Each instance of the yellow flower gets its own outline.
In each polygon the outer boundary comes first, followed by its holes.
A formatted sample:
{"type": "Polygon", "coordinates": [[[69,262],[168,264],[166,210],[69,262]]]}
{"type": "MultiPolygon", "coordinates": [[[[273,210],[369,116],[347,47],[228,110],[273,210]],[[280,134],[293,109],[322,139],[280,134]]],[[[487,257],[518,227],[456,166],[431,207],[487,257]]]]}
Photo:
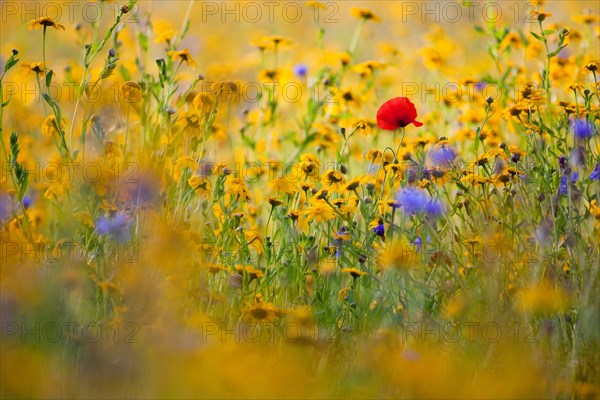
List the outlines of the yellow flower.
{"type": "Polygon", "coordinates": [[[207,114],[211,111],[215,104],[216,100],[212,94],[207,92],[202,92],[195,96],[192,103],[195,108],[203,114],[207,114]]]}
{"type": "Polygon", "coordinates": [[[50,199],[59,197],[64,194],[70,192],[72,188],[72,185],[68,182],[59,182],[61,183],[56,183],[52,185],[48,188],[44,194],[45,199],[50,199]]]}
{"type": "Polygon", "coordinates": [[[348,296],[349,290],[346,286],[346,288],[344,288],[338,292],[338,298],[340,301],[345,300],[348,296]]]}
{"type": "Polygon", "coordinates": [[[280,178],[275,178],[270,184],[271,190],[276,191],[274,192],[281,193],[290,194],[294,192],[295,190],[295,186],[291,180],[283,177],[278,177],[280,178]]]}
{"type": "Polygon", "coordinates": [[[255,268],[251,265],[246,265],[244,266],[240,264],[236,264],[235,267],[238,273],[242,274],[244,272],[249,275],[250,279],[255,279],[262,278],[264,277],[264,273],[262,270],[255,268]]]}
{"type": "Polygon", "coordinates": [[[364,158],[372,163],[376,163],[380,161],[382,156],[382,155],[381,151],[377,150],[371,150],[367,152],[364,158]]]}
{"type": "Polygon", "coordinates": [[[544,91],[540,89],[536,89],[535,85],[531,83],[527,83],[523,89],[520,92],[521,99],[520,99],[519,103],[528,107],[534,107],[545,104],[546,100],[545,96],[544,91]]]}
{"type": "Polygon", "coordinates": [[[575,16],[571,17],[574,21],[590,25],[596,22],[600,21],[600,17],[597,15],[591,14],[587,14],[575,16]]]}
{"type": "Polygon", "coordinates": [[[346,106],[353,106],[357,107],[357,108],[361,106],[361,99],[359,95],[355,93],[352,89],[344,89],[346,90],[341,90],[335,93],[334,99],[338,102],[346,106]]]}
{"type": "Polygon", "coordinates": [[[171,57],[173,61],[175,61],[179,60],[180,62],[184,62],[189,66],[190,66],[195,69],[196,65],[196,64],[192,58],[188,48],[183,49],[185,50],[177,51],[170,51],[166,54],[171,57]]]}
{"type": "Polygon", "coordinates": [[[58,30],[65,30],[64,26],[56,22],[51,18],[47,16],[33,20],[29,21],[28,26],[28,30],[32,30],[33,29],[38,30],[42,28],[52,27],[58,30]]]}
{"type": "Polygon", "coordinates": [[[355,178],[353,179],[347,183],[344,189],[346,191],[353,191],[357,189],[360,185],[362,183],[362,179],[358,178],[355,178]]]}
{"type": "Polygon", "coordinates": [[[176,120],[175,125],[180,129],[185,132],[189,133],[193,136],[198,136],[201,134],[202,130],[201,118],[199,113],[195,111],[187,111],[180,114],[176,120]]]}
{"type": "Polygon", "coordinates": [[[242,309],[244,319],[253,322],[273,322],[277,320],[282,311],[277,308],[273,303],[256,302],[242,309]]]}
{"type": "Polygon", "coordinates": [[[60,125],[57,122],[56,115],[49,115],[44,121],[41,128],[41,131],[44,136],[52,136],[55,134],[59,134],[62,130],[62,125],[66,125],[67,121],[63,118],[60,125]]]}
{"type": "Polygon", "coordinates": [[[559,287],[554,287],[554,285],[549,283],[544,282],[536,286],[532,286],[521,289],[517,295],[518,304],[523,312],[543,313],[552,314],[563,311],[568,307],[570,300],[566,292],[559,287]]]}
{"type": "Polygon", "coordinates": [[[266,70],[261,70],[259,74],[259,80],[263,82],[274,82],[279,81],[281,77],[281,72],[277,69],[264,69],[266,70]]]}
{"type": "Polygon", "coordinates": [[[345,183],[345,179],[341,172],[336,170],[329,170],[322,175],[321,181],[324,185],[329,186],[345,183]]]}
{"type": "Polygon", "coordinates": [[[211,90],[217,97],[218,101],[225,101],[230,100],[239,99],[240,88],[240,84],[238,82],[228,81],[221,81],[211,84],[211,90]]]}
{"type": "Polygon", "coordinates": [[[363,77],[371,77],[375,71],[385,68],[386,64],[376,61],[367,61],[356,65],[351,68],[363,77]]]}
{"type": "Polygon", "coordinates": [[[24,62],[20,64],[21,71],[22,69],[23,76],[27,76],[30,72],[33,72],[39,75],[39,76],[43,76],[44,72],[44,67],[43,62],[38,62],[26,63],[24,62]]]}
{"type": "Polygon", "coordinates": [[[399,269],[414,269],[418,268],[420,262],[418,254],[411,243],[398,241],[391,245],[390,245],[383,249],[379,256],[379,261],[384,268],[388,268],[393,267],[399,269]]]}
{"type": "Polygon", "coordinates": [[[351,15],[357,18],[366,20],[366,21],[370,20],[376,22],[381,22],[381,19],[375,14],[370,10],[366,8],[362,8],[354,7],[350,10],[351,15]]]}
{"type": "Polygon", "coordinates": [[[276,49],[283,46],[288,46],[292,44],[291,40],[285,38],[277,35],[262,37],[257,40],[251,42],[251,44],[258,48],[262,51],[266,49],[276,49]]]}
{"type": "Polygon", "coordinates": [[[335,213],[331,207],[323,200],[315,200],[312,204],[307,210],[303,212],[307,217],[308,221],[315,220],[318,222],[324,222],[332,219],[335,217],[335,213]]]}
{"type": "Polygon", "coordinates": [[[250,194],[243,179],[239,178],[236,178],[231,175],[230,174],[227,178],[225,183],[227,191],[230,195],[235,196],[237,198],[241,198],[245,201],[249,201],[251,198],[250,194]]]}
{"type": "Polygon", "coordinates": [[[592,62],[587,64],[581,69],[583,70],[595,73],[597,71],[600,69],[600,63],[598,62],[592,62]]]}
{"type": "Polygon", "coordinates": [[[357,278],[362,276],[367,275],[367,273],[358,269],[354,267],[350,268],[343,268],[342,267],[341,272],[348,273],[354,278],[357,278]]]}
{"type": "Polygon", "coordinates": [[[535,15],[538,21],[542,22],[543,21],[549,17],[552,16],[552,13],[548,13],[541,11],[543,10],[533,11],[533,15],[535,15]]]}
{"type": "Polygon", "coordinates": [[[273,208],[284,204],[286,203],[278,199],[271,197],[266,197],[265,199],[273,208]]]}
{"type": "Polygon", "coordinates": [[[166,29],[168,30],[164,30],[158,34],[155,40],[155,43],[159,43],[163,42],[167,43],[170,42],[177,33],[176,31],[171,29],[166,29]]]}
{"type": "Polygon", "coordinates": [[[205,177],[197,175],[193,175],[188,181],[189,186],[197,193],[204,195],[209,195],[211,188],[211,184],[209,180],[205,177]]]}

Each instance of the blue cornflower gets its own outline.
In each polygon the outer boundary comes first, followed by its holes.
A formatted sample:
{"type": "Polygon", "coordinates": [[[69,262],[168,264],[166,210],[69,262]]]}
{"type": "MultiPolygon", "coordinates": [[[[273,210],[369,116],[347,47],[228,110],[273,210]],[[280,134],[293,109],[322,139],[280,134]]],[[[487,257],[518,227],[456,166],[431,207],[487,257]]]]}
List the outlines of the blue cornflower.
{"type": "Polygon", "coordinates": [[[304,64],[298,64],[294,66],[294,71],[295,75],[302,78],[305,77],[308,71],[308,67],[304,64]]]}
{"type": "Polygon", "coordinates": [[[567,194],[568,188],[568,178],[566,175],[562,175],[560,181],[559,186],[559,190],[561,194],[567,194]]]}
{"type": "Polygon", "coordinates": [[[107,235],[111,236],[113,239],[119,242],[123,242],[127,240],[129,236],[129,226],[131,222],[124,213],[118,213],[115,217],[110,219],[103,217],[99,217],[96,223],[96,231],[98,234],[107,235]]]}
{"type": "Polygon", "coordinates": [[[422,172],[422,179],[431,180],[432,174],[433,169],[424,168],[422,172]]]}
{"type": "Polygon", "coordinates": [[[413,243],[417,251],[421,251],[422,239],[418,236],[417,236],[414,241],[413,243]]]}
{"type": "Polygon", "coordinates": [[[427,203],[429,199],[427,195],[424,191],[416,189],[411,187],[401,189],[396,195],[396,198],[400,203],[405,213],[410,214],[415,214],[423,212],[427,203]]]}
{"type": "Polygon", "coordinates": [[[0,194],[0,221],[4,221],[4,219],[10,216],[12,211],[11,203],[11,199],[8,195],[2,194],[0,194]]]}
{"type": "Polygon", "coordinates": [[[408,187],[400,190],[396,195],[396,199],[407,214],[424,214],[430,217],[438,218],[443,214],[444,210],[443,206],[440,200],[431,198],[425,191],[413,188],[414,187],[408,187]]]}
{"type": "Polygon", "coordinates": [[[589,174],[589,179],[591,180],[600,181],[600,164],[598,163],[596,163],[594,169],[590,175],[589,174]]]}
{"type": "Polygon", "coordinates": [[[577,118],[572,122],[573,130],[575,137],[583,140],[588,139],[592,137],[594,133],[594,125],[585,118],[577,118]]]}
{"type": "Polygon", "coordinates": [[[424,210],[427,215],[431,217],[437,218],[441,216],[442,215],[444,211],[443,206],[440,200],[436,199],[431,199],[426,205],[424,210]]]}
{"type": "Polygon", "coordinates": [[[28,195],[25,195],[22,200],[22,203],[25,209],[28,209],[33,203],[33,197],[28,195]]]}
{"type": "Polygon", "coordinates": [[[449,166],[454,162],[457,157],[457,152],[452,145],[443,144],[431,150],[429,155],[432,162],[437,166],[441,166],[445,167],[449,166]]]}
{"type": "Polygon", "coordinates": [[[381,237],[384,237],[385,235],[385,228],[383,224],[380,224],[371,229],[375,234],[381,237]]]}
{"type": "Polygon", "coordinates": [[[558,157],[558,161],[560,168],[565,169],[566,169],[568,165],[567,162],[567,157],[564,155],[562,155],[558,157]]]}
{"type": "Polygon", "coordinates": [[[576,183],[579,177],[579,173],[577,172],[573,172],[573,173],[569,175],[565,175],[561,176],[561,178],[559,186],[559,190],[560,194],[566,195],[568,192],[568,187],[570,183],[572,185],[576,183]]]}
{"type": "Polygon", "coordinates": [[[480,91],[482,91],[486,88],[487,84],[485,81],[480,81],[475,84],[475,88],[480,91]]]}
{"type": "Polygon", "coordinates": [[[336,249],[335,257],[339,257],[341,256],[341,252],[344,241],[344,235],[346,235],[349,233],[349,229],[345,226],[341,226],[337,234],[340,237],[334,238],[334,243],[333,245],[336,249]]]}

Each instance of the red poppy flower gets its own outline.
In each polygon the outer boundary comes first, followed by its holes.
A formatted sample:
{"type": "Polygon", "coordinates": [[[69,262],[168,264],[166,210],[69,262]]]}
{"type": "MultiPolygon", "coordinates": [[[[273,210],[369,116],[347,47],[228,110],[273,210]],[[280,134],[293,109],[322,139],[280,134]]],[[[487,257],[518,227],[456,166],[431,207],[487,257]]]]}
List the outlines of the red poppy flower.
{"type": "Polygon", "coordinates": [[[415,106],[407,97],[396,97],[384,103],[379,109],[377,113],[377,123],[380,128],[386,130],[394,130],[400,127],[404,127],[412,123],[417,127],[424,125],[420,122],[416,121],[417,114],[415,106]]]}

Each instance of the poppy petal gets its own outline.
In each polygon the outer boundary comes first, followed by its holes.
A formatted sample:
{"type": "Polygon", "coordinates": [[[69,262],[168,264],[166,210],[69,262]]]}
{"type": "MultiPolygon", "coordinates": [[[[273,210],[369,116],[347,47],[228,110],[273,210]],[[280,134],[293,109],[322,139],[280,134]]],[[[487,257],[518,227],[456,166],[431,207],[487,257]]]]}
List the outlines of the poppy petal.
{"type": "Polygon", "coordinates": [[[377,123],[380,128],[386,130],[394,130],[400,127],[404,127],[412,123],[417,127],[422,126],[422,123],[416,121],[417,113],[414,105],[407,97],[396,97],[384,103],[379,109],[377,113],[377,123]]]}

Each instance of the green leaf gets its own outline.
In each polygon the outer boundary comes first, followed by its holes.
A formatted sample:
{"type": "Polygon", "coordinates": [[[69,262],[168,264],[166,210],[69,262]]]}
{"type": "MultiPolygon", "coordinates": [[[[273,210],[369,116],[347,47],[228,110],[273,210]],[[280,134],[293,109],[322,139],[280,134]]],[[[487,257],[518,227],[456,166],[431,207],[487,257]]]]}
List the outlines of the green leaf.
{"type": "Polygon", "coordinates": [[[3,108],[7,106],[9,103],[13,95],[13,93],[10,93],[7,98],[6,102],[2,103],[1,107],[3,108]]]}
{"type": "Polygon", "coordinates": [[[144,52],[147,52],[149,47],[148,46],[148,37],[143,32],[139,32],[138,37],[141,47],[144,52]]]}
{"type": "Polygon", "coordinates": [[[550,57],[553,57],[559,54],[561,50],[568,46],[566,45],[562,45],[558,47],[554,52],[550,53],[550,57]]]}
{"type": "Polygon", "coordinates": [[[51,69],[50,69],[47,74],[45,80],[46,86],[49,87],[52,81],[53,74],[53,70],[51,69]]]}
{"type": "Polygon", "coordinates": [[[467,187],[465,186],[461,183],[457,181],[455,182],[460,189],[465,193],[468,193],[469,192],[467,187]]]}
{"type": "Polygon", "coordinates": [[[545,42],[546,40],[546,39],[538,34],[534,33],[536,32],[530,31],[531,35],[532,35],[537,39],[540,41],[545,42]]]}
{"type": "Polygon", "coordinates": [[[7,62],[4,67],[4,72],[6,72],[9,70],[21,60],[14,58],[14,56],[7,61],[7,62]]]}
{"type": "Polygon", "coordinates": [[[42,93],[42,96],[45,101],[52,107],[53,107],[54,103],[50,96],[46,93],[42,93]]]}

